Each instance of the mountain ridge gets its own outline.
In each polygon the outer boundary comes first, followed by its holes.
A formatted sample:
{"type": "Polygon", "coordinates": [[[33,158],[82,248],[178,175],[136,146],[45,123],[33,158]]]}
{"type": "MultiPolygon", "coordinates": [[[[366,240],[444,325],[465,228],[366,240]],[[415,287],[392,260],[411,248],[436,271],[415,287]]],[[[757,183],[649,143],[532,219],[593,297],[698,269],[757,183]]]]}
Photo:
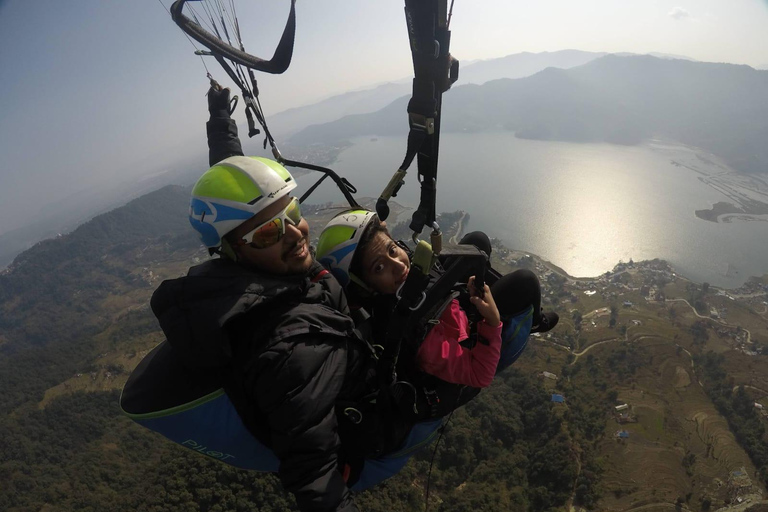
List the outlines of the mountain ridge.
{"type": "MultiPolygon", "coordinates": [[[[716,64],[642,56],[625,57],[607,55],[571,69],[547,68],[527,78],[493,80],[481,85],[458,86],[444,94],[442,129],[447,132],[498,130],[514,131],[521,138],[578,142],[604,142],[624,144],[637,144],[652,137],[660,137],[703,148],[725,159],[733,168],[745,172],[768,172],[768,147],[762,142],[768,139],[768,72],[756,70],[746,65],[716,64]]],[[[375,113],[346,117],[333,122],[309,127],[291,137],[291,142],[300,143],[311,140],[328,143],[357,136],[406,135],[403,100],[399,99],[375,113]]]]}

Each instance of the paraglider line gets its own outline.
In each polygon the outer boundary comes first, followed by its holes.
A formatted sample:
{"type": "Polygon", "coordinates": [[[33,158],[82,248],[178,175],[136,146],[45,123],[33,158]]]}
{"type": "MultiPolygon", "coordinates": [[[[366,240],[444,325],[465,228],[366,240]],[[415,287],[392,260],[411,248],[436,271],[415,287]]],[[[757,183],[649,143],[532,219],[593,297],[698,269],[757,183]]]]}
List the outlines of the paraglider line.
{"type": "MultiPolygon", "coordinates": [[[[186,38],[192,45],[196,52],[201,51],[194,42],[186,33],[182,31],[182,32],[186,38]]],[[[199,55],[201,61],[206,71],[206,75],[209,77],[211,76],[210,72],[207,67],[204,60],[202,55],[199,55]]],[[[170,15],[169,9],[163,4],[162,0],[157,0],[166,11],[170,15]]]]}
{"type": "Polygon", "coordinates": [[[436,442],[430,462],[427,481],[425,497],[425,512],[428,512],[429,508],[429,502],[430,484],[431,474],[437,450],[440,442],[447,426],[450,421],[455,410],[455,407],[449,415],[445,423],[440,428],[440,433],[436,442]]]}

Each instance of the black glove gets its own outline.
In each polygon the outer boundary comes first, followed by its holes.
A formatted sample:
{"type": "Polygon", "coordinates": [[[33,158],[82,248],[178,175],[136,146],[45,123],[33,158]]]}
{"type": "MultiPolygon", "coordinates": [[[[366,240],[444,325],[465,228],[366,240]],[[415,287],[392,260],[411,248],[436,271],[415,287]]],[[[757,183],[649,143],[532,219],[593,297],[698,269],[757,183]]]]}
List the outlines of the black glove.
{"type": "Polygon", "coordinates": [[[230,89],[215,86],[211,86],[208,91],[208,108],[211,118],[230,118],[230,89]]]}

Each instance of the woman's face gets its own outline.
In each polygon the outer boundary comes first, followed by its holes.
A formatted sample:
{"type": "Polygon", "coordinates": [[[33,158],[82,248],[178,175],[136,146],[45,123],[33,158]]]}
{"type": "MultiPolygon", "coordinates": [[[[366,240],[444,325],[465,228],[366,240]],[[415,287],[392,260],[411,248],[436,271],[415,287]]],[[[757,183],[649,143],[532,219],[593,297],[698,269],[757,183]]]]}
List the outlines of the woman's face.
{"type": "Polygon", "coordinates": [[[400,286],[406,279],[408,275],[410,264],[407,253],[386,234],[382,232],[378,232],[367,245],[362,256],[362,280],[374,290],[383,294],[394,294],[400,286]]]}

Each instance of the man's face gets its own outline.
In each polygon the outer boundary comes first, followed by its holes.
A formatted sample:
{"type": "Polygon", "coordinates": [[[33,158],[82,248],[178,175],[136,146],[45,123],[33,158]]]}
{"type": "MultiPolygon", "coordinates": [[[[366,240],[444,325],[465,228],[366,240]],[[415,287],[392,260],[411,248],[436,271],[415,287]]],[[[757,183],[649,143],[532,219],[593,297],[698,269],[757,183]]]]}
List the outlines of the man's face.
{"type": "MultiPolygon", "coordinates": [[[[279,241],[270,247],[259,249],[247,244],[232,247],[238,256],[239,263],[266,272],[279,275],[300,274],[308,271],[313,261],[309,250],[308,235],[308,223],[303,217],[297,226],[285,222],[285,233],[279,241]]],[[[236,239],[240,239],[255,228],[273,218],[288,206],[291,200],[290,196],[285,196],[244,223],[232,232],[236,239]]]]}

